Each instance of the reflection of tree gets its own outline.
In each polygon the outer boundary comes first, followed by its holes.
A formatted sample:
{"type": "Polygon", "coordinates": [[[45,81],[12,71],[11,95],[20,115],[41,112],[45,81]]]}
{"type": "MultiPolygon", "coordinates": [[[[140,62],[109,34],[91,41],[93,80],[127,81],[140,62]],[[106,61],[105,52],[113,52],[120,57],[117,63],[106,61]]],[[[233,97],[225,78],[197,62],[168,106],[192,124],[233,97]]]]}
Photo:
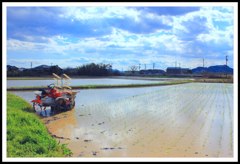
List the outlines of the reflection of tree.
{"type": "Polygon", "coordinates": [[[135,73],[138,69],[138,67],[134,65],[132,66],[129,67],[129,68],[131,72],[131,73],[135,73]]]}

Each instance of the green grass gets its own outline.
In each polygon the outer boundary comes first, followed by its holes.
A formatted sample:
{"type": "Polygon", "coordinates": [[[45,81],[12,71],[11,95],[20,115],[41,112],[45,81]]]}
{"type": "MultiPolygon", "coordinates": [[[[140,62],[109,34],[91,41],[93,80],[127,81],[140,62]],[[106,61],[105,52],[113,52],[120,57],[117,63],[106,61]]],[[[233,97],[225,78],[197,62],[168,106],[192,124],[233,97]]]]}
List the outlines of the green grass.
{"type": "Polygon", "coordinates": [[[34,112],[30,104],[29,104],[21,98],[11,93],[7,93],[7,157],[64,157],[71,156],[71,151],[67,148],[65,144],[58,144],[56,140],[49,134],[47,129],[36,114],[34,112]]]}
{"type": "Polygon", "coordinates": [[[195,79],[194,82],[198,82],[209,83],[233,83],[233,79],[229,78],[229,79],[220,78],[216,79],[212,78],[213,79],[209,78],[197,78],[199,79],[195,79]]]}

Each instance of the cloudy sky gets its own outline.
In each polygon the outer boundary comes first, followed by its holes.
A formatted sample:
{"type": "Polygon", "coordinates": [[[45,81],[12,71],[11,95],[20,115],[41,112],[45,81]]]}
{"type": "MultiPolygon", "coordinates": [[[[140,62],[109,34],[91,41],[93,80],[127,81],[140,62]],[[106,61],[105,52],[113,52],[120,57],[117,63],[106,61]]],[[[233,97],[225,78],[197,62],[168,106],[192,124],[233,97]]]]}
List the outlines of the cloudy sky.
{"type": "Polygon", "coordinates": [[[98,63],[112,63],[114,69],[124,70],[128,70],[130,66],[141,64],[141,69],[147,68],[148,69],[152,68],[154,63],[156,69],[165,69],[176,65],[183,67],[194,68],[203,65],[203,57],[206,66],[225,64],[225,57],[227,54],[229,59],[228,66],[233,67],[234,12],[233,7],[225,6],[197,6],[193,7],[175,6],[154,6],[150,7],[146,6],[122,6],[92,6],[58,7],[52,6],[20,7],[7,7],[7,64],[21,67],[30,68],[32,62],[33,67],[44,64],[49,65],[58,65],[63,68],[80,66],[91,62],[98,63]]]}

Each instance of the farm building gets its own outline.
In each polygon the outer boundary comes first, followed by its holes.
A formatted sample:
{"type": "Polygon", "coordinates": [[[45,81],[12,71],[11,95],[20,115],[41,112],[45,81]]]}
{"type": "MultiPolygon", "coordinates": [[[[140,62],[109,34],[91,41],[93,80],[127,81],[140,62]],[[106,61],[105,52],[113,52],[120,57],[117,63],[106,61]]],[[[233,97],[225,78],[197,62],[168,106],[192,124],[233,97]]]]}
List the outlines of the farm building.
{"type": "Polygon", "coordinates": [[[146,70],[140,70],[140,74],[145,75],[164,75],[167,73],[163,70],[159,69],[150,69],[146,70]]]}
{"type": "Polygon", "coordinates": [[[176,74],[190,74],[193,72],[188,68],[174,67],[168,67],[166,71],[168,75],[169,74],[173,74],[171,75],[176,74]]]}

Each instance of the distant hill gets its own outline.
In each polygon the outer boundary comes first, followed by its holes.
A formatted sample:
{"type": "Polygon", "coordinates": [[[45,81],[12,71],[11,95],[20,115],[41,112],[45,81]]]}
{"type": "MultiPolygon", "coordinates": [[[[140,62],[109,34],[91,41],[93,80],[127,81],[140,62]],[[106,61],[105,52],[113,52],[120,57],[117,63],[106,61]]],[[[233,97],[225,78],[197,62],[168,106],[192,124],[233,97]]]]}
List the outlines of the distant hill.
{"type": "Polygon", "coordinates": [[[33,68],[34,69],[50,69],[51,67],[52,66],[45,65],[41,65],[33,68]]]}
{"type": "Polygon", "coordinates": [[[11,77],[22,76],[40,76],[51,75],[53,73],[59,74],[63,72],[63,69],[62,69],[57,65],[52,66],[42,65],[32,68],[19,68],[15,66],[7,65],[7,76],[9,77],[13,76],[11,77]]]}
{"type": "Polygon", "coordinates": [[[15,66],[7,65],[7,71],[14,71],[15,69],[15,71],[19,69],[19,68],[15,66]]]}
{"type": "Polygon", "coordinates": [[[192,69],[192,73],[200,73],[204,72],[215,73],[226,73],[233,74],[233,69],[228,66],[224,65],[215,65],[217,66],[212,66],[205,68],[207,67],[199,67],[192,69]]]}

